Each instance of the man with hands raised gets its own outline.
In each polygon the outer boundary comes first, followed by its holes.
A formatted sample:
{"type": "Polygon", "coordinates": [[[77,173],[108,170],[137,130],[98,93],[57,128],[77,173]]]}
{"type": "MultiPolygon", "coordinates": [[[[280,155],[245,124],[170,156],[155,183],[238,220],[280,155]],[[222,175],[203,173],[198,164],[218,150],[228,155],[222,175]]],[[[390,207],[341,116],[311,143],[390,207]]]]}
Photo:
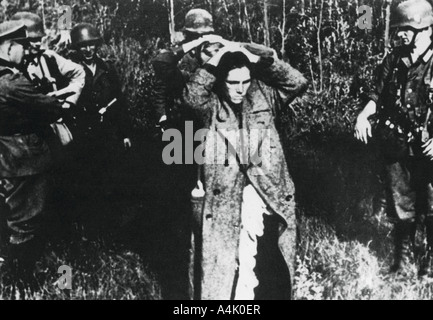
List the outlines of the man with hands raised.
{"type": "Polygon", "coordinates": [[[192,299],[218,300],[291,299],[296,241],[295,188],[288,169],[283,147],[276,124],[281,111],[306,88],[307,82],[303,75],[287,63],[279,60],[274,50],[258,44],[242,44],[219,40],[223,47],[189,77],[184,90],[184,99],[187,107],[191,108],[198,119],[197,123],[206,135],[203,144],[204,161],[200,178],[204,187],[203,210],[196,210],[192,240],[190,262],[190,294],[192,299]],[[249,158],[242,157],[238,150],[247,151],[249,158]],[[237,133],[235,146],[231,134],[237,133]],[[260,137],[255,137],[253,130],[260,132],[260,137]],[[223,164],[219,159],[227,159],[223,164]],[[260,154],[260,160],[254,157],[260,154]]]}

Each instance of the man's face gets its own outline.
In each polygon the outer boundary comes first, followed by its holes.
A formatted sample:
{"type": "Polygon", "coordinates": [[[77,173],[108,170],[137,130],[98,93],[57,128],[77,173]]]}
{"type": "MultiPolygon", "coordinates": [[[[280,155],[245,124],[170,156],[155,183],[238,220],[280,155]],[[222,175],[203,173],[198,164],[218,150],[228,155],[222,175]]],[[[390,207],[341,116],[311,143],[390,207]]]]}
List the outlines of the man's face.
{"type": "Polygon", "coordinates": [[[30,55],[38,55],[41,50],[41,46],[42,40],[39,38],[34,38],[36,39],[31,39],[30,44],[28,50],[30,55]]]}
{"type": "Polygon", "coordinates": [[[24,55],[25,52],[23,44],[13,41],[11,41],[9,49],[9,56],[10,62],[18,66],[22,64],[23,63],[24,55]]]}
{"type": "Polygon", "coordinates": [[[97,51],[96,45],[92,44],[93,45],[88,45],[80,47],[79,50],[80,53],[82,58],[85,62],[91,62],[94,58],[96,54],[96,49],[97,51]]]}
{"type": "Polygon", "coordinates": [[[398,29],[397,34],[398,38],[402,41],[402,44],[406,46],[411,44],[414,38],[415,34],[414,30],[412,28],[408,27],[402,27],[398,29]]]}
{"type": "Polygon", "coordinates": [[[241,104],[243,101],[251,84],[251,76],[250,71],[246,66],[241,68],[233,69],[228,74],[224,84],[224,92],[226,99],[230,102],[234,104],[241,104]]]}
{"type": "Polygon", "coordinates": [[[397,35],[398,37],[401,41],[403,45],[407,46],[413,43],[414,46],[417,47],[421,44],[430,43],[431,41],[431,35],[432,29],[430,28],[419,31],[409,26],[404,26],[406,27],[400,27],[397,31],[397,35]]]}

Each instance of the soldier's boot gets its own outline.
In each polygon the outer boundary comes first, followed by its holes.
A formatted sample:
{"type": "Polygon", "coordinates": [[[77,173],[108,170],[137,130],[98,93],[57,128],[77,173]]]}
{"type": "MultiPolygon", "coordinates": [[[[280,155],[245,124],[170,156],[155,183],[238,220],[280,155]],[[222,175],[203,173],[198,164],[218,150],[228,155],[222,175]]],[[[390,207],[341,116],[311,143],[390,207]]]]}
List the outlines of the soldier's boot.
{"type": "Polygon", "coordinates": [[[413,259],[413,245],[415,225],[415,221],[399,221],[395,227],[395,242],[394,263],[389,270],[394,273],[406,274],[410,267],[411,263],[413,259]]]}
{"type": "Polygon", "coordinates": [[[419,271],[419,276],[422,277],[429,277],[429,278],[433,277],[433,266],[432,268],[433,262],[433,217],[426,217],[425,222],[426,233],[427,239],[427,244],[426,251],[422,258],[421,259],[421,263],[419,271]]]}

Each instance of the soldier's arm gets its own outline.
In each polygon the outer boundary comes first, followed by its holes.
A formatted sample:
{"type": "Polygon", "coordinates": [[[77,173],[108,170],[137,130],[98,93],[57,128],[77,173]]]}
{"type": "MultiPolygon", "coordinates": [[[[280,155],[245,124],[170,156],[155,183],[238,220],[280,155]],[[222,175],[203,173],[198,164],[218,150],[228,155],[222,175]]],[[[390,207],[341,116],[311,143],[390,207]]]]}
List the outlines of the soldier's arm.
{"type": "Polygon", "coordinates": [[[155,81],[153,95],[153,105],[156,116],[156,121],[161,122],[167,120],[167,115],[172,102],[170,99],[176,92],[181,92],[185,82],[184,75],[178,67],[178,62],[184,57],[185,52],[182,46],[172,48],[171,50],[163,50],[151,61],[155,72],[155,81]]]}
{"type": "Polygon", "coordinates": [[[84,87],[85,83],[86,74],[84,68],[80,65],[71,61],[71,60],[65,58],[53,51],[46,51],[46,55],[47,54],[55,58],[59,69],[59,72],[69,80],[68,86],[56,92],[56,95],[59,96],[64,93],[74,92],[75,93],[67,98],[66,97],[66,101],[76,105],[82,91],[84,87]]]}
{"type": "Polygon", "coordinates": [[[186,84],[186,86],[184,90],[183,97],[187,107],[191,108],[204,125],[208,124],[211,119],[212,112],[213,108],[212,101],[216,101],[218,100],[215,93],[212,90],[216,80],[216,77],[210,71],[211,66],[204,66],[206,67],[197,69],[195,73],[191,76],[190,80],[186,84]]]}
{"type": "Polygon", "coordinates": [[[369,119],[372,116],[377,113],[377,106],[382,105],[382,99],[383,93],[388,82],[393,68],[395,63],[395,58],[392,54],[387,56],[379,67],[376,72],[375,79],[375,85],[373,90],[369,94],[369,101],[362,111],[359,114],[356,120],[355,127],[355,138],[368,145],[368,141],[372,136],[372,128],[369,119]]]}
{"type": "Polygon", "coordinates": [[[41,93],[32,85],[30,81],[21,74],[16,74],[10,76],[9,81],[2,81],[0,85],[0,89],[7,97],[14,107],[19,108],[33,117],[36,122],[49,124],[56,121],[62,117],[62,105],[56,98],[45,95],[41,93]]]}
{"type": "MultiPolygon", "coordinates": [[[[175,92],[181,93],[185,82],[188,82],[193,73],[183,72],[179,70],[195,70],[198,66],[182,66],[178,69],[178,64],[187,53],[203,44],[205,42],[220,42],[224,40],[220,37],[215,35],[207,35],[200,38],[172,48],[169,50],[163,50],[153,59],[152,64],[155,71],[156,82],[155,82],[153,102],[158,120],[167,115],[169,104],[168,98],[175,92]]],[[[189,64],[192,61],[184,61],[183,63],[189,64]]]]}
{"type": "Polygon", "coordinates": [[[152,62],[153,68],[155,72],[155,82],[154,84],[152,101],[157,123],[166,120],[166,117],[169,106],[169,97],[171,96],[170,91],[171,84],[176,82],[176,80],[172,81],[171,79],[175,78],[179,79],[181,76],[177,68],[177,64],[179,57],[175,52],[168,50],[162,50],[152,62]]]}
{"type": "Polygon", "coordinates": [[[393,70],[396,65],[396,60],[398,55],[398,51],[397,53],[392,53],[386,56],[378,67],[375,72],[374,79],[374,86],[368,95],[370,100],[374,101],[378,105],[382,105],[382,97],[387,85],[390,80],[393,70]]]}

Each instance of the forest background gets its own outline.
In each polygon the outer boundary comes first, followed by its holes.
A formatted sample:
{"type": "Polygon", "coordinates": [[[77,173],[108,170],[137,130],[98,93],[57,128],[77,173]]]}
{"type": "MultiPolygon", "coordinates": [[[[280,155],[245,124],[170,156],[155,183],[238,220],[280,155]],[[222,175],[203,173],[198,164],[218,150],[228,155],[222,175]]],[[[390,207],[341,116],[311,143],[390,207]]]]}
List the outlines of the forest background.
{"type": "MultiPolygon", "coordinates": [[[[115,60],[129,104],[129,111],[133,120],[135,149],[127,158],[133,162],[130,172],[120,171],[135,192],[125,197],[122,207],[122,227],[128,230],[129,237],[119,236],[123,240],[115,245],[99,243],[86,247],[78,246],[80,259],[72,259],[77,256],[70,247],[51,245],[52,253],[40,263],[46,274],[40,280],[46,283],[40,292],[27,294],[29,299],[164,299],[177,298],[175,285],[164,283],[164,273],[159,270],[158,259],[151,245],[137,247],[135,237],[143,233],[151,234],[153,218],[146,194],[154,181],[145,174],[149,156],[156,148],[152,148],[155,122],[152,101],[154,77],[151,60],[160,49],[169,47],[180,33],[186,12],[193,8],[204,8],[213,15],[216,32],[228,40],[260,43],[270,46],[308,78],[310,85],[306,94],[291,104],[284,116],[284,132],[291,170],[296,186],[298,203],[298,250],[295,280],[295,299],[432,299],[432,285],[416,278],[416,270],[405,279],[388,274],[393,252],[391,222],[387,216],[372,216],[372,197],[380,188],[377,155],[372,147],[363,145],[354,139],[353,128],[356,115],[365,103],[378,65],[393,43],[388,26],[390,7],[396,3],[389,0],[158,0],[2,0],[0,4],[0,22],[18,11],[31,11],[42,15],[48,32],[55,33],[62,14],[58,9],[67,4],[72,10],[72,25],[82,22],[90,22],[99,28],[106,42],[101,49],[102,57],[115,60]],[[49,282],[56,277],[56,265],[72,264],[75,270],[74,289],[69,295],[54,288],[49,282]],[[357,24],[362,14],[357,9],[365,4],[372,10],[371,29],[360,29],[357,24]]],[[[3,282],[0,289],[3,298],[9,299],[12,291],[3,282]]],[[[419,229],[418,245],[423,247],[422,236],[424,231],[419,229]]]]}

